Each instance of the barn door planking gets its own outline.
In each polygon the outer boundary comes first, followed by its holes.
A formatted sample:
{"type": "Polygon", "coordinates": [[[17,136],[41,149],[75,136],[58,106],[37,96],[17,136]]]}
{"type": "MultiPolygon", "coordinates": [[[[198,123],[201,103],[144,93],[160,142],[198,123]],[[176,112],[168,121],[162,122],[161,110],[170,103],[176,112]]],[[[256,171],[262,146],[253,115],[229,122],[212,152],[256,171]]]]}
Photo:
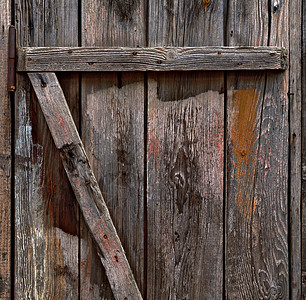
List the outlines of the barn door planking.
{"type": "MultiPolygon", "coordinates": [[[[11,213],[13,209],[11,205],[11,165],[12,161],[11,152],[11,125],[12,127],[10,95],[7,92],[7,76],[1,76],[0,83],[0,299],[9,299],[12,293],[11,280],[11,274],[10,270],[11,264],[11,249],[12,245],[11,238],[11,232],[12,228],[11,219],[11,213]]],[[[7,72],[8,67],[7,63],[9,26],[11,23],[11,16],[10,1],[0,1],[0,26],[2,29],[0,33],[0,68],[4,74],[7,72]]]]}
{"type": "MultiPolygon", "coordinates": [[[[17,81],[18,89],[16,93],[16,122],[15,177],[16,221],[15,230],[16,238],[15,251],[16,255],[15,264],[15,299],[78,299],[79,270],[78,207],[71,189],[60,159],[35,96],[30,91],[29,83],[25,75],[17,75],[17,81]]],[[[16,16],[17,38],[17,46],[78,46],[78,0],[61,1],[52,0],[35,0],[29,1],[15,0],[16,16]]],[[[77,124],[79,111],[78,98],[78,74],[65,73],[59,76],[66,96],[69,101],[70,108],[77,124]]]]}
{"type": "MultiPolygon", "coordinates": [[[[170,72],[165,73],[148,73],[148,120],[147,173],[148,183],[147,187],[148,227],[148,267],[147,271],[148,289],[148,299],[221,299],[223,291],[223,182],[224,165],[223,163],[224,137],[224,72],[170,72]]],[[[149,2],[148,46],[190,46],[223,45],[223,3],[219,1],[210,1],[206,14],[202,1],[171,1],[159,0],[149,2]]]]}
{"type": "MultiPolygon", "coordinates": [[[[229,72],[227,78],[227,131],[228,135],[227,150],[228,157],[227,162],[227,194],[226,229],[227,236],[226,253],[226,298],[231,299],[269,299],[273,297],[281,299],[288,299],[289,295],[288,234],[288,142],[289,135],[288,112],[288,70],[282,73],[260,72],[229,72]]],[[[246,2],[231,0],[228,8],[227,41],[229,45],[252,45],[279,46],[288,47],[288,1],[256,1],[246,2]]]]}
{"type": "MultiPolygon", "coordinates": [[[[85,148],[109,210],[136,279],[140,291],[144,293],[144,126],[144,73],[108,72],[106,73],[86,73],[82,75],[82,116],[81,133],[85,148]]],[[[129,2],[121,0],[112,1],[106,0],[95,0],[87,1],[83,0],[82,5],[82,46],[112,47],[125,46],[145,46],[145,1],[137,0],[129,2]]],[[[111,299],[112,295],[105,275],[101,265],[97,263],[96,253],[92,251],[92,247],[84,246],[84,241],[82,237],[81,244],[82,269],[81,276],[81,297],[92,299],[111,299]]],[[[86,229],[82,226],[84,237],[88,235],[86,229]]],[[[87,239],[90,246],[89,235],[87,239]]]]}

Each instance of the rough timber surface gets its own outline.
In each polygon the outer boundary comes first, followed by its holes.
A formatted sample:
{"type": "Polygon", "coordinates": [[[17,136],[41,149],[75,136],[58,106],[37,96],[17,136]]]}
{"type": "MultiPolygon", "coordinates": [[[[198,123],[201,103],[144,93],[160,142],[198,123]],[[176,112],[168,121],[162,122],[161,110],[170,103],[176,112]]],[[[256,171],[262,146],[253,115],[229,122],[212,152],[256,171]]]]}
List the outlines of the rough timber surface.
{"type": "MultiPolygon", "coordinates": [[[[55,147],[37,100],[31,91],[29,82],[26,75],[17,74],[17,81],[18,88],[15,97],[16,114],[15,185],[16,213],[15,262],[15,299],[77,299],[79,294],[78,284],[79,280],[79,240],[78,207],[58,153],[55,147]]],[[[15,5],[18,47],[35,46],[78,46],[78,0],[58,1],[30,0],[32,1],[16,0],[15,5]]],[[[65,73],[59,76],[75,120],[78,122],[78,79],[76,74],[65,73]]]]}
{"type": "MultiPolygon", "coordinates": [[[[0,81],[0,299],[11,299],[11,234],[11,162],[11,113],[10,98],[7,89],[7,76],[1,76],[0,81]]],[[[0,2],[0,55],[0,69],[5,74],[7,73],[8,33],[10,22],[10,1],[2,0],[0,2]]]]}
{"type": "Polygon", "coordinates": [[[302,142],[302,294],[303,300],[306,300],[306,137],[306,78],[306,6],[304,3],[303,8],[303,22],[302,31],[303,29],[302,36],[303,36],[302,43],[302,63],[303,61],[302,70],[302,129],[302,137],[303,135],[302,142]]]}
{"type": "Polygon", "coordinates": [[[290,50],[289,85],[290,131],[290,204],[290,228],[289,234],[290,236],[290,248],[289,256],[291,269],[290,274],[291,299],[301,299],[302,291],[302,276],[301,271],[302,257],[302,222],[301,218],[302,190],[302,180],[301,176],[302,172],[302,124],[301,120],[302,114],[302,54],[301,50],[302,46],[301,35],[302,37],[302,0],[290,2],[289,10],[290,26],[289,30],[290,44],[290,50]]]}
{"type": "MultiPolygon", "coordinates": [[[[248,72],[234,73],[230,72],[227,77],[227,169],[226,250],[226,260],[225,264],[226,274],[226,299],[289,299],[288,229],[288,144],[289,140],[288,97],[288,72],[277,74],[269,72],[248,72]]],[[[234,0],[229,2],[228,10],[227,41],[229,45],[279,46],[288,47],[288,13],[289,1],[244,1],[234,0]]]]}
{"type": "Polygon", "coordinates": [[[280,70],[286,69],[288,64],[288,54],[286,49],[274,47],[209,47],[168,47],[134,48],[122,47],[112,48],[72,47],[23,48],[19,50],[17,70],[30,72],[39,71],[44,72],[49,71],[53,72],[58,71],[168,71],[216,70],[265,70],[267,69],[280,70]]]}
{"type": "Polygon", "coordinates": [[[96,180],[89,164],[84,148],[60,85],[54,73],[29,73],[29,76],[56,146],[60,151],[64,167],[77,199],[85,221],[91,233],[96,245],[100,258],[105,268],[115,299],[142,299],[115,228],[113,224],[104,200],[96,180]]]}
{"type": "MultiPolygon", "coordinates": [[[[148,299],[222,299],[223,289],[223,165],[224,103],[224,74],[220,72],[165,72],[148,74],[147,174],[148,248],[147,276],[148,280],[148,299]]],[[[210,45],[223,46],[223,3],[219,1],[211,1],[205,14],[203,2],[190,0],[182,1],[173,1],[160,0],[149,2],[149,24],[148,31],[149,47],[171,46],[176,47],[196,47],[210,45]]]]}
{"type": "MultiPolygon", "coordinates": [[[[82,117],[81,132],[85,148],[114,223],[141,292],[144,293],[144,176],[144,75],[140,73],[127,73],[123,72],[115,73],[109,72],[107,73],[88,73],[82,74],[82,117]]],[[[141,0],[130,1],[116,0],[94,0],[88,1],[82,0],[82,47],[140,47],[145,46],[145,1],[141,0]]],[[[97,280],[94,274],[103,271],[99,265],[92,263],[84,279],[93,282],[94,289],[88,297],[85,289],[83,294],[84,280],[81,281],[81,297],[95,299],[112,299],[112,295],[104,275],[97,280]]],[[[90,262],[89,251],[87,265],[90,262]]]]}

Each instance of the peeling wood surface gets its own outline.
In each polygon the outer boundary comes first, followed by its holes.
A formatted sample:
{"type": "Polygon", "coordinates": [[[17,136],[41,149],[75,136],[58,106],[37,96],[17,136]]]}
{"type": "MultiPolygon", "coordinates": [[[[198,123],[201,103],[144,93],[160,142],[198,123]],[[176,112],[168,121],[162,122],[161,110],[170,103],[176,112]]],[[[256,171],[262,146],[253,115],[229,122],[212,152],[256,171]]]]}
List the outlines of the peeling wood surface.
{"type": "Polygon", "coordinates": [[[289,100],[290,132],[290,196],[289,219],[290,229],[289,233],[290,241],[290,247],[289,256],[291,269],[290,270],[290,287],[291,285],[290,295],[291,299],[301,299],[302,295],[302,276],[301,272],[302,258],[302,222],[301,218],[302,198],[302,115],[302,51],[302,44],[301,38],[302,34],[302,1],[299,0],[290,2],[289,9],[290,26],[289,29],[290,57],[289,80],[289,100]]]}
{"type": "MultiPolygon", "coordinates": [[[[81,133],[89,160],[95,174],[114,223],[141,292],[144,296],[145,291],[144,272],[144,149],[144,73],[109,73],[88,73],[82,74],[82,116],[81,133]]],[[[130,1],[116,0],[94,0],[88,1],[82,0],[82,47],[140,47],[145,46],[145,1],[141,0],[130,1]]],[[[113,299],[105,277],[100,277],[98,283],[95,277],[96,272],[103,273],[100,266],[96,264],[91,264],[92,275],[87,275],[88,280],[95,281],[94,285],[99,291],[98,298],[95,293],[88,296],[83,289],[83,278],[81,282],[81,297],[95,299],[113,299]]]]}
{"type": "MultiPolygon", "coordinates": [[[[78,288],[79,278],[79,227],[78,223],[79,215],[78,207],[58,153],[55,147],[37,100],[31,91],[29,82],[25,75],[17,75],[18,88],[15,95],[16,107],[16,127],[15,172],[16,226],[15,251],[16,255],[15,264],[15,299],[77,299],[79,294],[78,288]]],[[[16,7],[17,46],[77,46],[78,8],[76,0],[64,1],[19,1],[15,1],[16,7]]],[[[78,121],[78,76],[67,73],[60,77],[61,83],[76,121],[78,121]]]]}
{"type": "Polygon", "coordinates": [[[63,48],[23,48],[19,50],[17,70],[30,72],[41,71],[45,72],[49,71],[53,72],[58,71],[181,71],[204,70],[264,70],[268,69],[281,70],[286,69],[288,65],[288,53],[286,49],[274,47],[194,47],[175,48],[173,47],[129,48],[122,47],[112,48],[71,48],[67,47],[63,48]]]}
{"type": "MultiPolygon", "coordinates": [[[[221,299],[223,292],[223,178],[224,167],[223,160],[224,136],[224,74],[220,72],[170,72],[165,73],[148,73],[147,181],[148,239],[148,260],[147,271],[148,299],[221,299]]],[[[168,45],[178,47],[190,46],[195,47],[210,45],[223,45],[223,3],[215,1],[210,4],[205,15],[202,1],[160,1],[149,1],[149,47],[168,45]]]]}
{"type": "MultiPolygon", "coordinates": [[[[10,98],[7,89],[7,76],[1,76],[0,81],[0,299],[11,299],[11,227],[11,107],[10,98]]],[[[0,2],[0,55],[0,67],[3,74],[7,74],[8,34],[9,27],[11,20],[10,11],[10,1],[2,0],[0,2]]]]}
{"type": "MultiPolygon", "coordinates": [[[[226,223],[226,299],[289,299],[288,229],[288,151],[289,133],[288,104],[288,71],[281,74],[274,74],[270,72],[248,72],[234,73],[230,72],[227,76],[227,196],[226,223]]],[[[288,13],[289,1],[269,2],[271,8],[266,1],[245,2],[233,0],[229,2],[228,13],[227,41],[230,45],[281,46],[288,47],[288,13]]]]}
{"type": "Polygon", "coordinates": [[[97,182],[89,164],[84,148],[63,93],[55,74],[53,73],[28,73],[45,118],[52,135],[54,143],[60,152],[64,167],[87,225],[96,244],[97,250],[108,277],[115,299],[142,299],[120,241],[110,216],[97,182]]]}

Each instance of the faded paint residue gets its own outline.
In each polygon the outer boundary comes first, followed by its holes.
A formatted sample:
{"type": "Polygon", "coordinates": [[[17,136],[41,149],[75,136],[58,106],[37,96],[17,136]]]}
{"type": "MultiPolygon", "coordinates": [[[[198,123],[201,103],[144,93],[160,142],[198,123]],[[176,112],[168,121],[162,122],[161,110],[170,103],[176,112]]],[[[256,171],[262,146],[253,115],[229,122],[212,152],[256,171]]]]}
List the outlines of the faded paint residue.
{"type": "Polygon", "coordinates": [[[253,185],[255,173],[255,154],[256,156],[255,145],[256,119],[257,113],[258,95],[254,89],[244,90],[234,91],[232,99],[233,103],[233,125],[231,129],[231,138],[233,155],[234,179],[236,183],[235,200],[236,205],[240,212],[244,217],[248,217],[252,214],[254,205],[253,204],[254,200],[252,194],[253,185]]]}

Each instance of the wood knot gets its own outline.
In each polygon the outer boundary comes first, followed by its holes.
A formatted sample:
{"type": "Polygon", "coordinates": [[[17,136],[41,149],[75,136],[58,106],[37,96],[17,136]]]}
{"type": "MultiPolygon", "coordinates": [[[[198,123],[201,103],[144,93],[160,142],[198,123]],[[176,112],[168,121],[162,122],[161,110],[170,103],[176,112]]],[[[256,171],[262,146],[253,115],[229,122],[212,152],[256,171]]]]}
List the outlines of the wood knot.
{"type": "Polygon", "coordinates": [[[244,148],[241,152],[241,156],[243,156],[243,157],[247,155],[245,154],[247,154],[245,149],[244,148]]]}

